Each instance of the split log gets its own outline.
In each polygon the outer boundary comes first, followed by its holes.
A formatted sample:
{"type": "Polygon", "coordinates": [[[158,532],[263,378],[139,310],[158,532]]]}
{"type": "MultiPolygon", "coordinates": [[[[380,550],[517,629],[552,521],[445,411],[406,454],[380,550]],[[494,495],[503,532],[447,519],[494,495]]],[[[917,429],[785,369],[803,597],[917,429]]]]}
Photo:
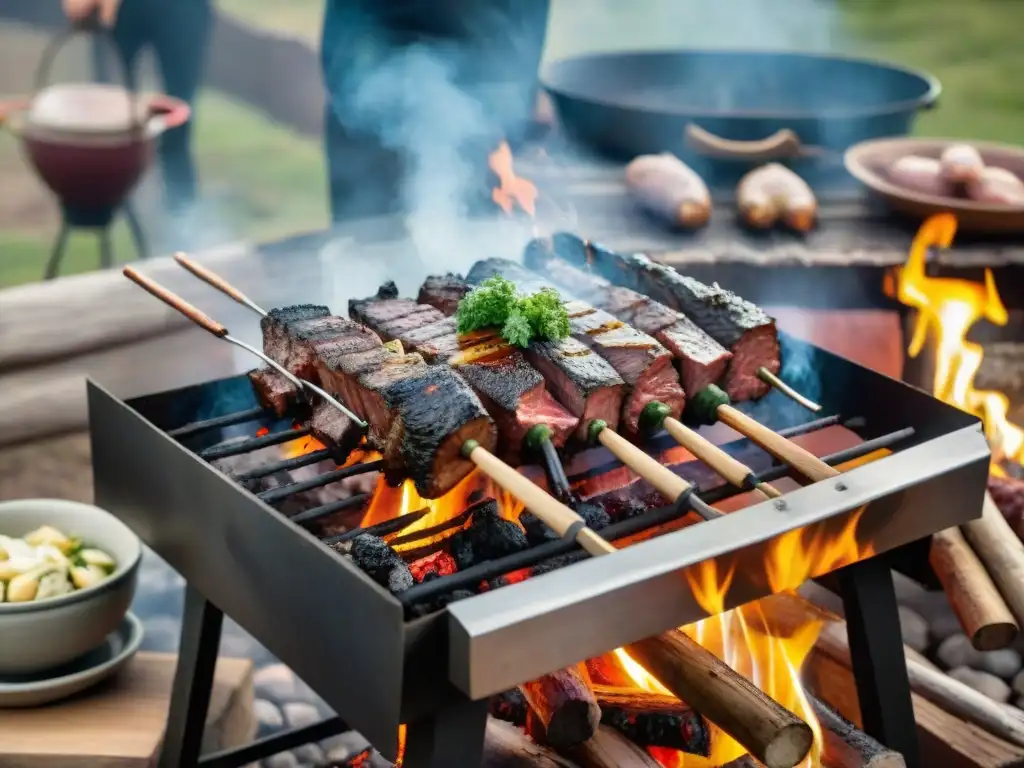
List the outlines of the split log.
{"type": "Polygon", "coordinates": [[[990,493],[986,492],[983,506],[982,517],[960,526],[963,534],[986,569],[1018,623],[1024,622],[1024,546],[1001,514],[990,493]]]}
{"type": "Polygon", "coordinates": [[[632,689],[613,688],[605,686],[594,686],[594,694],[601,708],[601,721],[603,725],[612,727],[641,747],[659,747],[668,748],[706,757],[710,754],[711,730],[706,720],[687,705],[671,695],[654,694],[632,689]]]}
{"type": "Polygon", "coordinates": [[[1014,617],[986,569],[959,529],[954,527],[933,534],[929,560],[933,570],[941,583],[966,635],[978,651],[998,650],[1009,647],[1017,636],[1019,629],[1014,617]]]}
{"type": "Polygon", "coordinates": [[[566,755],[581,768],[661,768],[658,762],[620,733],[606,726],[601,726],[591,739],[566,751],[566,755]]]}
{"type": "Polygon", "coordinates": [[[585,677],[586,672],[576,667],[570,667],[544,676],[535,680],[521,685],[520,689],[544,730],[546,743],[559,749],[577,745],[593,737],[601,720],[601,711],[585,677]]]}
{"type": "Polygon", "coordinates": [[[862,731],[855,725],[822,701],[812,697],[811,704],[822,728],[822,762],[829,768],[906,768],[905,759],[898,753],[890,750],[862,731]]]}
{"type": "Polygon", "coordinates": [[[489,718],[486,729],[484,759],[483,765],[489,768],[581,768],[545,746],[536,743],[525,734],[523,730],[514,725],[489,718]]]}
{"type": "MultiPolygon", "coordinates": [[[[1024,748],[1009,743],[981,728],[949,713],[918,694],[912,693],[913,704],[922,765],[946,768],[1022,768],[1024,764],[1024,748]]],[[[817,649],[809,655],[804,667],[804,676],[808,688],[848,719],[859,726],[861,719],[855,684],[850,668],[817,649]]]]}
{"type": "Polygon", "coordinates": [[[809,726],[797,716],[785,709],[750,682],[724,665],[720,660],[680,631],[673,631],[628,645],[629,654],[666,688],[672,691],[746,748],[769,768],[791,768],[804,759],[813,743],[813,734],[809,726]]]}

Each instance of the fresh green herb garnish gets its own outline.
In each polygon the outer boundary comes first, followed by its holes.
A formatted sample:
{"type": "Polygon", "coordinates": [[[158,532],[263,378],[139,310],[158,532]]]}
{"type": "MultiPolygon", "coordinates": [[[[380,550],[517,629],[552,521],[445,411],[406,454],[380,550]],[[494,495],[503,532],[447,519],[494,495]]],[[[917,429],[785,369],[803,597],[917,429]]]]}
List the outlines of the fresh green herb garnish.
{"type": "Polygon", "coordinates": [[[529,296],[520,296],[512,282],[501,276],[494,276],[484,281],[461,300],[457,313],[457,331],[461,334],[484,328],[498,328],[503,338],[511,344],[525,348],[532,339],[558,340],[567,337],[570,332],[569,319],[559,294],[551,288],[545,288],[529,296]]]}

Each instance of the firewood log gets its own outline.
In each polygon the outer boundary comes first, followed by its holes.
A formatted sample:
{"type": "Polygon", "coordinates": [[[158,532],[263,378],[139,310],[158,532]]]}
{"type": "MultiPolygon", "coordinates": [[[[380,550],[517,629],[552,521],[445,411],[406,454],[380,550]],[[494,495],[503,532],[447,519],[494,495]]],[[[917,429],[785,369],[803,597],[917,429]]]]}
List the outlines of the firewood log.
{"type": "Polygon", "coordinates": [[[594,694],[601,708],[603,725],[612,727],[640,746],[645,747],[653,746],[670,748],[697,755],[708,756],[710,752],[710,727],[703,717],[673,696],[648,693],[632,689],[613,688],[605,686],[594,686],[594,694]]]}
{"type": "Polygon", "coordinates": [[[548,748],[533,741],[519,727],[489,717],[486,729],[484,763],[485,768],[582,768],[548,748]]]}
{"type": "Polygon", "coordinates": [[[900,754],[890,750],[862,731],[855,725],[825,703],[813,697],[811,702],[822,729],[822,762],[829,768],[906,768],[905,761],[900,754]]]}
{"type": "Polygon", "coordinates": [[[990,493],[986,493],[981,518],[961,526],[962,533],[987,570],[1018,624],[1024,620],[1024,546],[1001,514],[990,493]]]}
{"type": "Polygon", "coordinates": [[[966,635],[977,650],[984,651],[996,650],[1009,647],[1018,635],[1018,627],[1014,617],[983,564],[957,527],[933,534],[929,560],[933,570],[940,581],[966,635]]]}
{"type": "Polygon", "coordinates": [[[601,726],[592,738],[582,744],[567,750],[565,754],[581,768],[660,768],[659,763],[617,731],[606,726],[601,726]]]}
{"type": "Polygon", "coordinates": [[[570,667],[544,676],[519,687],[543,728],[546,742],[553,747],[561,749],[582,743],[593,736],[601,720],[601,711],[590,688],[584,671],[576,667],[570,667]]]}

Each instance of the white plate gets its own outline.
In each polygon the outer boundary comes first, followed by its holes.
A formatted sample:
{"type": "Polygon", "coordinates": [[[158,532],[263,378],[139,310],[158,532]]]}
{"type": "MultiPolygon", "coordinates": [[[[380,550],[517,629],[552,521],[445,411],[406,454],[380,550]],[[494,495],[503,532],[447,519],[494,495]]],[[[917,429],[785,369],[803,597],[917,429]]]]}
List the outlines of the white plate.
{"type": "Polygon", "coordinates": [[[25,675],[0,675],[0,708],[17,708],[37,706],[54,702],[85,690],[108,677],[122,667],[139,649],[143,635],[142,621],[129,612],[117,630],[107,636],[102,645],[86,654],[56,669],[25,675]]]}

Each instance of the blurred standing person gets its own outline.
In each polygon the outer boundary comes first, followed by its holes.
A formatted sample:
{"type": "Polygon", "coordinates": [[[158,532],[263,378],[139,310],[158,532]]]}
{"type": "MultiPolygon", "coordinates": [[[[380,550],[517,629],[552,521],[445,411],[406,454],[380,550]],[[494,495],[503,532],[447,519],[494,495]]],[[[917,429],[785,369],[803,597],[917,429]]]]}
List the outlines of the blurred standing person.
{"type": "MultiPolygon", "coordinates": [[[[206,52],[213,16],[210,0],[62,0],[63,10],[71,22],[81,22],[96,13],[101,24],[110,29],[118,53],[128,70],[134,73],[140,52],[149,46],[154,51],[165,93],[192,106],[202,79],[206,52]]],[[[165,192],[165,205],[173,217],[187,215],[196,199],[197,181],[191,150],[192,119],[165,133],[160,137],[159,156],[165,192]]],[[[100,77],[110,80],[103,71],[103,56],[99,51],[96,56],[100,77]]]]}

